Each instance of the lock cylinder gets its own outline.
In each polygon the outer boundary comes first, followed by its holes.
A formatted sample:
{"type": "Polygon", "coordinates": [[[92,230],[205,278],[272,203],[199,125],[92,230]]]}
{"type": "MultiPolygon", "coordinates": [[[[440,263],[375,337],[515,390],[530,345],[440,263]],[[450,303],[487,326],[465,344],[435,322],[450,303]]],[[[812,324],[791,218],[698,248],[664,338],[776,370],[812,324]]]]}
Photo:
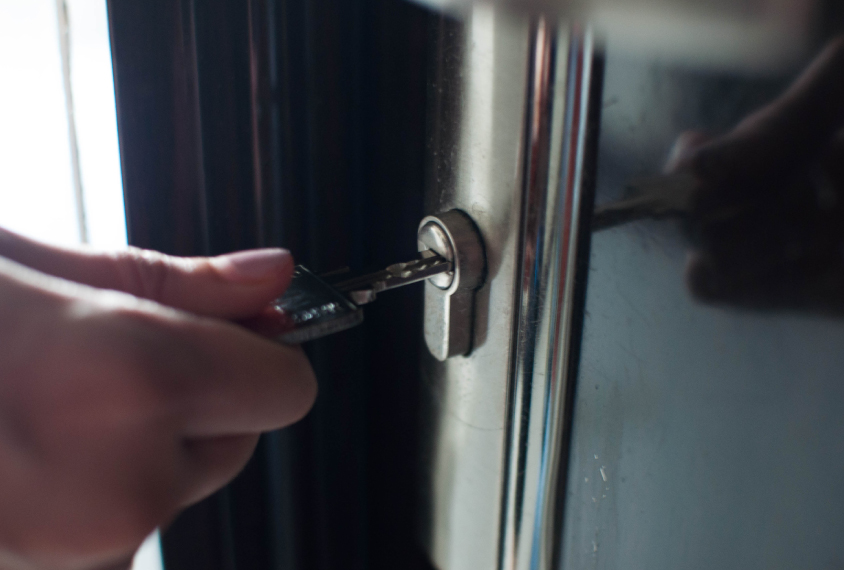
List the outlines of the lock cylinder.
{"type": "Polygon", "coordinates": [[[476,225],[466,213],[456,209],[426,217],[420,223],[417,237],[419,251],[432,250],[452,263],[452,270],[429,278],[425,285],[424,334],[429,351],[437,360],[444,361],[451,357],[468,355],[472,349],[475,312],[475,291],[485,283],[486,263],[483,242],[476,225]]]}

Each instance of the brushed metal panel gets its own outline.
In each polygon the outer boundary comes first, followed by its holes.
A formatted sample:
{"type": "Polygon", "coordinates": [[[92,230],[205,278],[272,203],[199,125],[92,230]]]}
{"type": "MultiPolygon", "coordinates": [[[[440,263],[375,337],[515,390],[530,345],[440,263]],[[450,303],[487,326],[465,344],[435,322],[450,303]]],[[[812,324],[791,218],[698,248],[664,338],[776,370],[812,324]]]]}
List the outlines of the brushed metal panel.
{"type": "Polygon", "coordinates": [[[428,402],[426,512],[422,530],[432,562],[442,570],[552,568],[557,550],[561,517],[557,492],[563,473],[565,413],[578,242],[578,225],[590,143],[597,132],[590,122],[595,84],[591,81],[594,55],[591,35],[541,18],[528,19],[488,6],[477,6],[463,24],[445,21],[439,35],[438,78],[435,84],[427,210],[433,212],[457,207],[473,217],[485,241],[488,271],[486,283],[477,293],[474,347],[469,356],[424,363],[425,388],[428,402]]]}
{"type": "Polygon", "coordinates": [[[505,15],[488,6],[477,6],[463,24],[445,20],[439,36],[438,75],[433,90],[441,100],[432,120],[432,162],[429,174],[426,211],[432,213],[458,208],[471,216],[483,236],[487,258],[487,284],[477,292],[474,349],[469,357],[456,357],[440,363],[429,356],[423,364],[423,376],[431,410],[427,415],[430,444],[426,461],[428,520],[424,523],[430,557],[440,570],[497,568],[507,417],[513,296],[519,235],[524,123],[531,28],[529,18],[505,15]]]}

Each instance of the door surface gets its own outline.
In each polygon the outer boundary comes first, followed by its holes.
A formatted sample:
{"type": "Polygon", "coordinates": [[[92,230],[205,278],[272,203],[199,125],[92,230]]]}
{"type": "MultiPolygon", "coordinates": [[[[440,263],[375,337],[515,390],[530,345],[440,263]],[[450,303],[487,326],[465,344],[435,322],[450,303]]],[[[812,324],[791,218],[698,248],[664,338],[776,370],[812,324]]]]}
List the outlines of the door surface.
{"type": "Polygon", "coordinates": [[[435,566],[444,570],[479,568],[836,568],[842,565],[842,479],[844,327],[840,318],[841,278],[840,155],[835,136],[841,131],[844,66],[840,40],[785,102],[780,98],[841,28],[833,6],[772,4],[767,25],[751,6],[736,20],[712,10],[710,26],[688,15],[673,27],[659,15],[673,5],[675,18],[687,3],[655,3],[653,37],[636,38],[636,19],[623,30],[477,5],[463,12],[461,22],[440,27],[426,208],[429,213],[457,207],[473,217],[486,241],[489,275],[477,298],[473,352],[444,362],[423,360],[426,419],[423,540],[435,566]],[[592,225],[592,211],[631,194],[642,180],[662,176],[678,139],[721,137],[757,110],[779,99],[778,109],[745,125],[738,142],[717,160],[689,166],[700,186],[692,214],[683,219],[643,219],[607,229],[592,225]],[[722,273],[701,282],[702,255],[722,273]],[[767,39],[760,29],[775,21],[783,26],[767,39]],[[733,208],[706,206],[716,198],[733,208]]]}

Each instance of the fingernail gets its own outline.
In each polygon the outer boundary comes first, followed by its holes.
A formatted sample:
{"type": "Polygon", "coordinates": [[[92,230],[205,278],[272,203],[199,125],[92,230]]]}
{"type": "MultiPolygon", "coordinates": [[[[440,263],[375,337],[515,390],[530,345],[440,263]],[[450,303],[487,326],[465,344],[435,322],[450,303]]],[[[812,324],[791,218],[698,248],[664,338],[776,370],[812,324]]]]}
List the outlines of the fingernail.
{"type": "Polygon", "coordinates": [[[266,248],[236,252],[215,257],[212,261],[223,277],[236,282],[248,282],[265,280],[277,275],[292,262],[290,252],[284,249],[276,248],[266,248]]]}

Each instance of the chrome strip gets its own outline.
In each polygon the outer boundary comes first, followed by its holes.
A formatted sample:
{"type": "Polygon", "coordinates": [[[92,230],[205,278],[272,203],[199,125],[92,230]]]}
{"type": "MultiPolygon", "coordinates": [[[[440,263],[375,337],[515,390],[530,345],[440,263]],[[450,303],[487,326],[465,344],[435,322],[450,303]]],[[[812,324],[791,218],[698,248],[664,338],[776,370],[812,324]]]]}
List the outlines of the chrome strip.
{"type": "Polygon", "coordinates": [[[535,494],[536,474],[529,469],[530,431],[536,419],[531,417],[536,386],[534,368],[539,328],[535,325],[539,320],[546,280],[541,277],[546,263],[545,240],[546,209],[549,201],[548,181],[553,109],[552,102],[556,44],[553,31],[545,19],[541,18],[534,25],[532,32],[532,53],[528,84],[528,110],[526,114],[525,155],[523,181],[521,235],[518,249],[517,282],[513,303],[515,313],[510,378],[508,441],[505,450],[505,479],[499,567],[503,570],[523,568],[529,561],[533,507],[535,502],[525,495],[535,494]]]}
{"type": "Polygon", "coordinates": [[[592,35],[574,28],[557,36],[542,19],[537,24],[532,72],[532,107],[528,117],[525,184],[519,270],[520,280],[514,303],[518,311],[514,333],[507,480],[505,489],[500,568],[507,570],[550,569],[556,567],[561,516],[560,483],[564,476],[564,430],[572,341],[579,220],[590,136],[589,124],[594,50],[592,35]]]}

